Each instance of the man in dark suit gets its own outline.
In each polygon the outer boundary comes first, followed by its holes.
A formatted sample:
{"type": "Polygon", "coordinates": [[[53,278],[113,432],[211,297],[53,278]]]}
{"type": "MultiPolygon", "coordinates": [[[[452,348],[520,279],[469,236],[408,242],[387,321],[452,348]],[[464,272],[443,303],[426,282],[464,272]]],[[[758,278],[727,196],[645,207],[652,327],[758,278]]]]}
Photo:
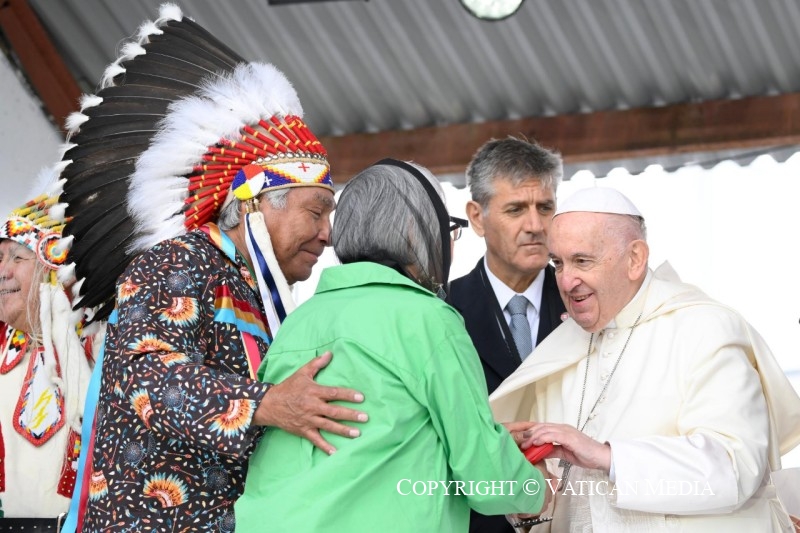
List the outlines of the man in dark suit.
{"type": "MultiPolygon", "coordinates": [[[[550,265],[546,237],[556,206],[556,190],[563,173],[561,156],[536,144],[511,137],[501,140],[491,140],[479,148],[466,170],[472,200],[467,203],[466,212],[474,231],[486,240],[486,254],[469,274],[450,283],[448,302],[462,314],[469,334],[481,358],[489,394],[522,363],[538,343],[560,324],[565,308],[556,285],[554,270],[550,265]]],[[[472,511],[470,533],[514,532],[504,516],[485,516],[472,511]]]]}

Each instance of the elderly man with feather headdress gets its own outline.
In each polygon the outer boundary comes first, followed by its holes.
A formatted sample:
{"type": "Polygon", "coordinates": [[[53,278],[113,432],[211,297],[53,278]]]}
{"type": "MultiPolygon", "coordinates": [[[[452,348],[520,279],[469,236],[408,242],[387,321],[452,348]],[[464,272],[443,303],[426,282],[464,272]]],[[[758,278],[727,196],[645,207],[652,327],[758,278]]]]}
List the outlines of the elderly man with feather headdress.
{"type": "MultiPolygon", "coordinates": [[[[0,529],[22,531],[57,530],[57,517],[66,512],[75,483],[83,405],[91,371],[94,334],[101,335],[100,327],[84,328],[86,317],[80,309],[73,311],[65,286],[72,280],[61,269],[67,257],[62,241],[63,207],[58,204],[58,197],[44,192],[11,213],[0,225],[0,518],[0,529]]],[[[58,188],[55,183],[36,190],[58,188]]]]}
{"type": "Polygon", "coordinates": [[[332,357],[325,352],[282,382],[271,386],[253,378],[284,317],[293,310],[291,284],[306,279],[330,238],[329,216],[336,205],[325,150],[301,119],[302,109],[291,84],[272,65],[248,63],[171,5],[164,5],[157,21],[142,25],[137,41],[124,45],[122,56],[107,69],[100,92],[83,100],[81,112],[69,119],[72,147],[65,153],[64,192],[68,215],[75,215],[64,231],[74,240],[71,249],[82,305],[98,306],[98,318],[109,317],[106,342],[97,364],[97,402],[86,407],[95,424],[83,434],[91,446],[65,531],[233,531],[233,504],[242,492],[248,459],[265,426],[276,426],[304,437],[330,454],[334,450],[319,431],[357,437],[358,430],[337,421],[365,421],[367,415],[328,401],[362,401],[361,395],[349,389],[318,386],[312,378],[332,357]]]}

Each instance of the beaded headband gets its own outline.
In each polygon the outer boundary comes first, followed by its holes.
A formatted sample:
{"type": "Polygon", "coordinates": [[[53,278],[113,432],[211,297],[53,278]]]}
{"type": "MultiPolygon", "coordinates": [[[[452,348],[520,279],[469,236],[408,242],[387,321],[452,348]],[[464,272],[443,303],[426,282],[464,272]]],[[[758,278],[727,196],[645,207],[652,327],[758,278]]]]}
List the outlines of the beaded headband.
{"type": "Polygon", "coordinates": [[[290,115],[281,120],[274,116],[267,120],[260,120],[256,129],[248,125],[244,126],[241,138],[237,141],[222,141],[203,155],[203,164],[195,167],[189,179],[189,192],[193,194],[184,201],[188,207],[184,214],[187,230],[209,221],[225,201],[231,189],[237,199],[244,201],[254,198],[264,190],[306,185],[322,186],[334,191],[326,152],[318,140],[299,117],[290,115]]]}
{"type": "Polygon", "coordinates": [[[53,218],[50,213],[51,207],[57,203],[58,198],[43,194],[13,210],[11,214],[0,226],[0,239],[9,239],[26,247],[36,254],[39,261],[48,269],[55,270],[65,263],[67,255],[66,248],[58,245],[61,240],[64,221],[59,218],[53,218]]]}

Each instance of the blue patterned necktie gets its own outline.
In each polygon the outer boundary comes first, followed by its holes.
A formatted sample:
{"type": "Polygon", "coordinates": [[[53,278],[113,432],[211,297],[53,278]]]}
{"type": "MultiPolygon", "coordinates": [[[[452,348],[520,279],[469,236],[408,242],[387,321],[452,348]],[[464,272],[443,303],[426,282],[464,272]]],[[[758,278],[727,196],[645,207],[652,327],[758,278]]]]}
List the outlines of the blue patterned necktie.
{"type": "Polygon", "coordinates": [[[514,295],[506,306],[511,315],[510,329],[516,346],[522,360],[523,360],[531,353],[532,349],[531,329],[527,317],[527,309],[528,301],[526,297],[522,295],[514,295]]]}

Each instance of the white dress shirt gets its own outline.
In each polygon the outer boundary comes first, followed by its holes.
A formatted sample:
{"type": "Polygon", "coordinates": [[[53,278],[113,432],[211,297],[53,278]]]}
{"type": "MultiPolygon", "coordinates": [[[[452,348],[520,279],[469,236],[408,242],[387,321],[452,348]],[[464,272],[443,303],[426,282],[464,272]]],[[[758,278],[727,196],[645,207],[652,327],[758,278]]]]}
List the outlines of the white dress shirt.
{"type": "MultiPolygon", "coordinates": [[[[510,328],[511,316],[510,312],[506,308],[511,298],[517,294],[522,294],[529,302],[526,313],[527,318],[530,325],[532,339],[531,340],[531,346],[536,346],[539,326],[539,319],[545,273],[544,267],[525,291],[521,293],[517,293],[510,288],[495,275],[491,271],[484,256],[484,266],[489,280],[495,295],[504,315],[506,322],[510,328]]],[[[523,358],[529,354],[519,354],[523,358]]]]}

